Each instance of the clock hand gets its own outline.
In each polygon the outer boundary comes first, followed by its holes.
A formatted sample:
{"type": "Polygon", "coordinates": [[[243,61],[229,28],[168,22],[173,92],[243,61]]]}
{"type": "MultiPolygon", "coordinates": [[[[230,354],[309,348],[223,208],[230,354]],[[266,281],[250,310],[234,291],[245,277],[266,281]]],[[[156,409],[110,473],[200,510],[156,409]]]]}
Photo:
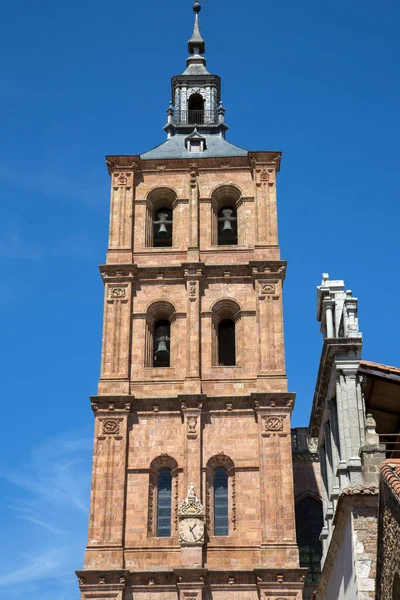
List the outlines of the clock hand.
{"type": "Polygon", "coordinates": [[[189,529],[192,534],[193,534],[193,532],[194,528],[198,525],[197,524],[196,522],[193,526],[194,527],[190,527],[189,525],[189,529]]]}

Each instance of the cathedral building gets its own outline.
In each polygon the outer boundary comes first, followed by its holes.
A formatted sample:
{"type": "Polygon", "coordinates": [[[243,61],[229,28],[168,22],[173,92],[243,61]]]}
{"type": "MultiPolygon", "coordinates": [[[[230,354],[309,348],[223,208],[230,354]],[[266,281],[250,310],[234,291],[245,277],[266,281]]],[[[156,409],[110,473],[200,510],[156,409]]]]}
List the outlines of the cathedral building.
{"type": "Polygon", "coordinates": [[[112,188],[107,263],[100,268],[105,290],[101,372],[97,395],[92,400],[95,425],[89,532],[83,570],[77,572],[82,600],[226,600],[301,600],[307,569],[300,566],[296,535],[290,419],[295,397],[288,390],[284,358],[282,290],[287,265],[280,257],[277,228],[276,181],[282,153],[275,151],[248,151],[227,141],[220,77],[209,73],[204,56],[205,44],[199,29],[200,4],[194,3],[195,22],[184,73],[172,77],[172,102],[167,111],[166,141],[142,154],[106,157],[112,188]]]}

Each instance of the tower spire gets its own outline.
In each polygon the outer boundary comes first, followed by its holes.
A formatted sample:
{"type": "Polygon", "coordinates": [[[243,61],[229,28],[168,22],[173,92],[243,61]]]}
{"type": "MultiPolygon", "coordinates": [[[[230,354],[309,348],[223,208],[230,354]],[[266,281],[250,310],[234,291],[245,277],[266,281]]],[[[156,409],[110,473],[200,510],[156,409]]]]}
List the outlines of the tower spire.
{"type": "Polygon", "coordinates": [[[193,6],[193,10],[195,13],[195,20],[193,32],[188,44],[189,54],[204,54],[205,50],[205,42],[201,35],[199,25],[199,12],[201,11],[201,7],[200,3],[196,1],[193,6]]]}

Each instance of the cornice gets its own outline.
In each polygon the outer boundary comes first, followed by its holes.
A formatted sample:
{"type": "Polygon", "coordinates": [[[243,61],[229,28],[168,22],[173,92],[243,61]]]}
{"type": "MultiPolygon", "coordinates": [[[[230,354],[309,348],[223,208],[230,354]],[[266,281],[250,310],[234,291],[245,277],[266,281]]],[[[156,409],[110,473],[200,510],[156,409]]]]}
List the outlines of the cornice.
{"type": "Polygon", "coordinates": [[[160,159],[142,160],[139,155],[106,155],[106,162],[108,170],[110,175],[117,170],[121,169],[128,170],[135,170],[146,172],[185,171],[196,169],[199,171],[220,170],[255,169],[258,167],[269,166],[279,173],[282,153],[279,151],[251,151],[247,156],[233,157],[213,157],[195,158],[191,157],[178,159],[160,159]]]}
{"type": "Polygon", "coordinates": [[[286,273],[286,261],[279,261],[275,260],[267,261],[262,261],[252,260],[247,263],[241,264],[217,265],[208,265],[202,262],[192,263],[183,262],[177,266],[139,266],[135,264],[110,264],[100,265],[99,268],[103,281],[111,282],[133,280],[136,278],[152,280],[165,280],[182,279],[188,275],[193,275],[188,270],[195,271],[199,277],[204,276],[211,278],[222,279],[226,280],[245,277],[253,278],[254,280],[274,278],[283,281],[286,273]]]}

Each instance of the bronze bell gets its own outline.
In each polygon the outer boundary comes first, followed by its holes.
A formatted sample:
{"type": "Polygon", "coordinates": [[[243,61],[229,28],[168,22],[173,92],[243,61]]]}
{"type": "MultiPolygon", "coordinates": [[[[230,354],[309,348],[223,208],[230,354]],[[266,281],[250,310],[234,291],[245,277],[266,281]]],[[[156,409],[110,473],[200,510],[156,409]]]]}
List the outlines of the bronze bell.
{"type": "Polygon", "coordinates": [[[168,340],[168,336],[161,336],[157,341],[157,348],[155,353],[158,359],[159,358],[164,358],[168,356],[169,354],[168,348],[166,342],[168,340]]]}
{"type": "Polygon", "coordinates": [[[168,234],[168,232],[164,222],[161,222],[159,226],[158,233],[158,235],[164,236],[168,234]]]}
{"type": "Polygon", "coordinates": [[[168,233],[166,226],[168,215],[167,213],[160,213],[158,214],[159,224],[158,235],[164,236],[169,234],[168,233]]]}
{"type": "Polygon", "coordinates": [[[224,223],[223,221],[222,233],[223,232],[232,232],[233,230],[231,222],[232,212],[234,212],[230,209],[225,209],[222,211],[224,223]]]}

